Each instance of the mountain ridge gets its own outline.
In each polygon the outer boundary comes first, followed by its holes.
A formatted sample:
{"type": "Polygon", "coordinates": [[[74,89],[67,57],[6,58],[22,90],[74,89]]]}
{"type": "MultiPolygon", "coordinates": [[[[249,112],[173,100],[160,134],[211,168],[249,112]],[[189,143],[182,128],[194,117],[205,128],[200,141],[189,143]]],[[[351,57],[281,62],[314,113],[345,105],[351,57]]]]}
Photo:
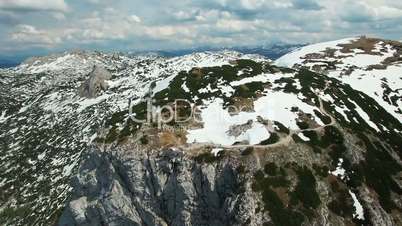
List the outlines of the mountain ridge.
{"type": "MultiPolygon", "coordinates": [[[[260,56],[223,51],[198,53],[181,57],[131,56],[101,53],[74,56],[68,53],[63,56],[37,59],[11,69],[2,70],[0,92],[3,108],[0,119],[1,138],[5,141],[1,152],[2,202],[0,220],[3,224],[116,225],[124,224],[237,225],[260,225],[264,223],[292,225],[322,224],[326,222],[342,225],[351,224],[396,225],[401,222],[400,209],[401,134],[402,128],[399,118],[383,106],[371,93],[356,89],[341,77],[331,74],[331,69],[312,72],[318,68],[305,62],[293,68],[286,68],[260,56]],[[155,106],[172,106],[176,99],[187,100],[201,114],[181,124],[175,120],[159,125],[159,120],[143,123],[134,121],[129,112],[139,119],[146,119],[146,98],[152,98],[155,106]],[[79,88],[89,77],[94,64],[104,67],[113,75],[105,81],[109,86],[92,98],[79,97],[79,88]],[[229,106],[240,107],[240,111],[229,111],[229,106]]],[[[171,108],[182,116],[189,112],[185,104],[171,108]]],[[[324,58],[330,67],[332,62],[318,51],[314,59],[324,58]]],[[[399,61],[394,61],[392,66],[400,67],[399,61]]],[[[386,83],[379,78],[375,82],[386,83]]]]}
{"type": "Polygon", "coordinates": [[[267,46],[249,46],[227,47],[222,48],[208,47],[201,47],[188,49],[168,50],[164,50],[130,51],[101,51],[93,50],[75,49],[46,55],[41,53],[41,56],[0,56],[0,68],[10,68],[15,67],[33,58],[34,59],[40,57],[48,57],[52,55],[61,55],[69,53],[80,52],[101,52],[109,54],[123,55],[132,56],[144,56],[151,55],[165,57],[175,57],[187,55],[192,53],[203,52],[236,51],[245,54],[258,54],[274,60],[295,48],[302,46],[307,44],[283,44],[280,43],[267,46]]]}

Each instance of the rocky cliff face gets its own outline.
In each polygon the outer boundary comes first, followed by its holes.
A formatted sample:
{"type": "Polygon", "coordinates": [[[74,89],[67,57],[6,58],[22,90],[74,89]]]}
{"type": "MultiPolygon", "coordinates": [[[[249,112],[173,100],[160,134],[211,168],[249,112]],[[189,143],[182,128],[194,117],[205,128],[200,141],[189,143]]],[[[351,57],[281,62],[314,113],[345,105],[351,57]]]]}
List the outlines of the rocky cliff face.
{"type": "Polygon", "coordinates": [[[135,149],[136,155],[132,155],[119,148],[113,148],[112,152],[102,152],[94,148],[86,158],[80,168],[79,175],[72,180],[75,188],[71,201],[64,212],[58,225],[196,225],[232,225],[244,222],[252,216],[253,196],[243,196],[245,192],[243,186],[244,180],[239,173],[237,167],[238,163],[230,159],[226,159],[214,164],[203,164],[190,158],[180,151],[169,149],[158,152],[148,152],[135,149]]]}
{"type": "MultiPolygon", "coordinates": [[[[298,140],[287,144],[273,145],[264,147],[227,149],[216,154],[211,153],[212,146],[194,147],[190,149],[174,148],[149,149],[149,146],[137,142],[108,146],[92,146],[84,157],[77,176],[72,179],[73,192],[59,220],[59,225],[261,225],[266,224],[279,225],[398,225],[400,214],[388,214],[378,199],[373,197],[373,192],[367,185],[356,180],[353,172],[345,172],[349,166],[338,165],[333,172],[328,166],[332,164],[326,153],[320,152],[319,146],[312,145],[298,140]]],[[[366,153],[360,147],[348,146],[342,153],[345,162],[353,162],[366,153]]],[[[351,144],[358,142],[358,138],[354,135],[346,133],[342,143],[351,144]]],[[[335,155],[336,146],[341,145],[338,139],[330,141],[333,147],[329,149],[331,155],[335,155]]]]}

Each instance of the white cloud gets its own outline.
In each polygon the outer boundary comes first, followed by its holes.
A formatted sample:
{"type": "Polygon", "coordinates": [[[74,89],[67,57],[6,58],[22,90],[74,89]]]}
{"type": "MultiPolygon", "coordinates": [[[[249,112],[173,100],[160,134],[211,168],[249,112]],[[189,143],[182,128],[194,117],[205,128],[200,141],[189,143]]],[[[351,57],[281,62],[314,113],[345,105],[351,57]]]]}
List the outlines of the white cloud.
{"type": "Polygon", "coordinates": [[[86,17],[78,19],[79,21],[66,28],[57,31],[61,36],[66,38],[71,44],[94,43],[105,42],[115,40],[124,40],[129,38],[142,32],[141,23],[141,18],[134,14],[126,15],[113,8],[106,8],[101,11],[94,11],[86,17]]]}
{"type": "Polygon", "coordinates": [[[150,37],[154,39],[167,39],[171,38],[174,40],[180,41],[180,39],[190,38],[194,38],[197,37],[197,26],[195,25],[178,25],[176,26],[146,26],[142,27],[143,33],[145,35],[150,37]]]}
{"type": "Polygon", "coordinates": [[[136,15],[132,14],[134,15],[130,15],[128,18],[130,22],[139,23],[141,23],[141,18],[136,15]]]}
{"type": "Polygon", "coordinates": [[[253,21],[249,21],[230,19],[221,19],[216,22],[216,27],[221,30],[226,31],[238,32],[242,31],[251,30],[256,30],[255,25],[253,21]]]}
{"type": "Polygon", "coordinates": [[[188,20],[193,18],[194,16],[194,12],[190,11],[185,11],[179,10],[181,11],[173,12],[173,15],[176,19],[181,20],[188,20]]]}
{"type": "Polygon", "coordinates": [[[214,22],[222,18],[230,18],[231,16],[230,12],[225,11],[213,10],[200,10],[198,15],[196,16],[196,20],[199,21],[205,21],[214,22]]]}
{"type": "Polygon", "coordinates": [[[244,8],[249,9],[255,9],[262,6],[264,3],[264,1],[262,0],[241,0],[241,3],[244,8]]]}
{"type": "Polygon", "coordinates": [[[65,14],[60,12],[54,12],[50,14],[56,19],[59,20],[65,20],[66,18],[65,14]]]}
{"type": "Polygon", "coordinates": [[[15,29],[10,35],[11,39],[12,40],[18,43],[23,43],[29,45],[27,46],[44,47],[51,47],[59,43],[61,43],[61,38],[43,30],[39,30],[35,27],[30,25],[23,24],[19,24],[15,29]]]}
{"type": "MultiPolygon", "coordinates": [[[[289,8],[293,6],[292,2],[289,0],[241,0],[240,2],[240,6],[245,9],[250,10],[255,10],[274,9],[284,9],[289,8]]],[[[231,1],[225,4],[230,5],[235,5],[237,1],[231,1]]]]}
{"type": "Polygon", "coordinates": [[[20,10],[25,11],[23,10],[42,11],[40,10],[47,11],[57,11],[66,12],[68,9],[68,7],[64,0],[0,0],[0,9],[11,10],[16,10],[16,11],[20,10]]]}
{"type": "Polygon", "coordinates": [[[401,18],[402,16],[402,10],[397,8],[394,8],[386,6],[379,6],[381,7],[372,8],[372,12],[375,18],[380,19],[384,19],[401,18]]]}
{"type": "MultiPolygon", "coordinates": [[[[361,32],[374,29],[380,25],[380,23],[387,22],[384,20],[397,20],[392,23],[397,24],[401,23],[402,17],[402,9],[397,5],[391,4],[387,1],[373,1],[369,0],[363,1],[357,1],[351,2],[347,0],[341,0],[339,1],[329,2],[326,5],[326,9],[324,12],[328,14],[319,16],[324,17],[328,20],[335,22],[339,18],[338,24],[345,28],[350,28],[351,31],[361,30],[361,32]],[[363,23],[370,25],[364,30],[362,30],[363,23]]],[[[381,32],[385,34],[385,31],[381,32]]]]}
{"type": "Polygon", "coordinates": [[[255,45],[282,42],[302,43],[323,41],[362,34],[369,34],[392,39],[400,39],[402,32],[402,3],[394,0],[318,0],[243,0],[161,1],[159,6],[155,6],[152,1],[117,0],[110,8],[110,1],[102,0],[85,0],[81,1],[55,0],[0,0],[0,25],[2,29],[0,33],[0,49],[13,43],[18,43],[14,46],[30,46],[34,45],[53,46],[59,48],[78,47],[93,48],[100,47],[143,48],[153,49],[162,48],[182,48],[200,46],[255,45]]]}

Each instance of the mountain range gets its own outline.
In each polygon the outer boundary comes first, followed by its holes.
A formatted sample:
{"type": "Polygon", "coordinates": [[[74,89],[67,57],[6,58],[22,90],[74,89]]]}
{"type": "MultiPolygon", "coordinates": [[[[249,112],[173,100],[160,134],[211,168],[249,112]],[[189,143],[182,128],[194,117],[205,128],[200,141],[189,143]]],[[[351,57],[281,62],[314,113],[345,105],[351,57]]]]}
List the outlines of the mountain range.
{"type": "Polygon", "coordinates": [[[0,69],[0,136],[1,140],[0,159],[0,224],[5,225],[402,225],[402,42],[377,39],[362,36],[311,45],[276,49],[275,53],[259,49],[251,49],[241,52],[230,50],[208,51],[185,54],[131,54],[77,51],[32,58],[15,67],[0,69]]]}
{"type": "MultiPolygon", "coordinates": [[[[299,47],[306,45],[307,44],[272,44],[274,45],[262,46],[256,46],[252,47],[246,46],[218,48],[214,47],[201,47],[188,49],[168,50],[142,51],[133,51],[121,52],[117,54],[134,56],[143,55],[156,55],[166,57],[175,57],[187,55],[193,53],[199,52],[214,51],[214,52],[227,50],[239,52],[245,54],[258,54],[266,57],[270,59],[274,60],[287,53],[299,47]]],[[[7,56],[0,56],[0,68],[8,68],[17,66],[25,60],[31,57],[27,55],[7,56]]],[[[42,55],[46,55],[44,52],[42,55]]]]}

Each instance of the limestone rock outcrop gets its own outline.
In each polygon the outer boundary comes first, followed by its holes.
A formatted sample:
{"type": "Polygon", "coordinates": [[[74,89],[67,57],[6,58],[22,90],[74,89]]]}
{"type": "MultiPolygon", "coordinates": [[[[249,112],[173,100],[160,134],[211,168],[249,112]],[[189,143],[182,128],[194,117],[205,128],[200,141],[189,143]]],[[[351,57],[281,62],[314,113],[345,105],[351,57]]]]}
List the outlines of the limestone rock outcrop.
{"type": "Polygon", "coordinates": [[[105,80],[111,79],[111,73],[101,66],[95,65],[93,68],[92,72],[89,74],[89,78],[83,82],[79,89],[79,92],[80,96],[90,98],[94,98],[98,96],[101,91],[103,91],[107,90],[108,86],[105,80]]]}

